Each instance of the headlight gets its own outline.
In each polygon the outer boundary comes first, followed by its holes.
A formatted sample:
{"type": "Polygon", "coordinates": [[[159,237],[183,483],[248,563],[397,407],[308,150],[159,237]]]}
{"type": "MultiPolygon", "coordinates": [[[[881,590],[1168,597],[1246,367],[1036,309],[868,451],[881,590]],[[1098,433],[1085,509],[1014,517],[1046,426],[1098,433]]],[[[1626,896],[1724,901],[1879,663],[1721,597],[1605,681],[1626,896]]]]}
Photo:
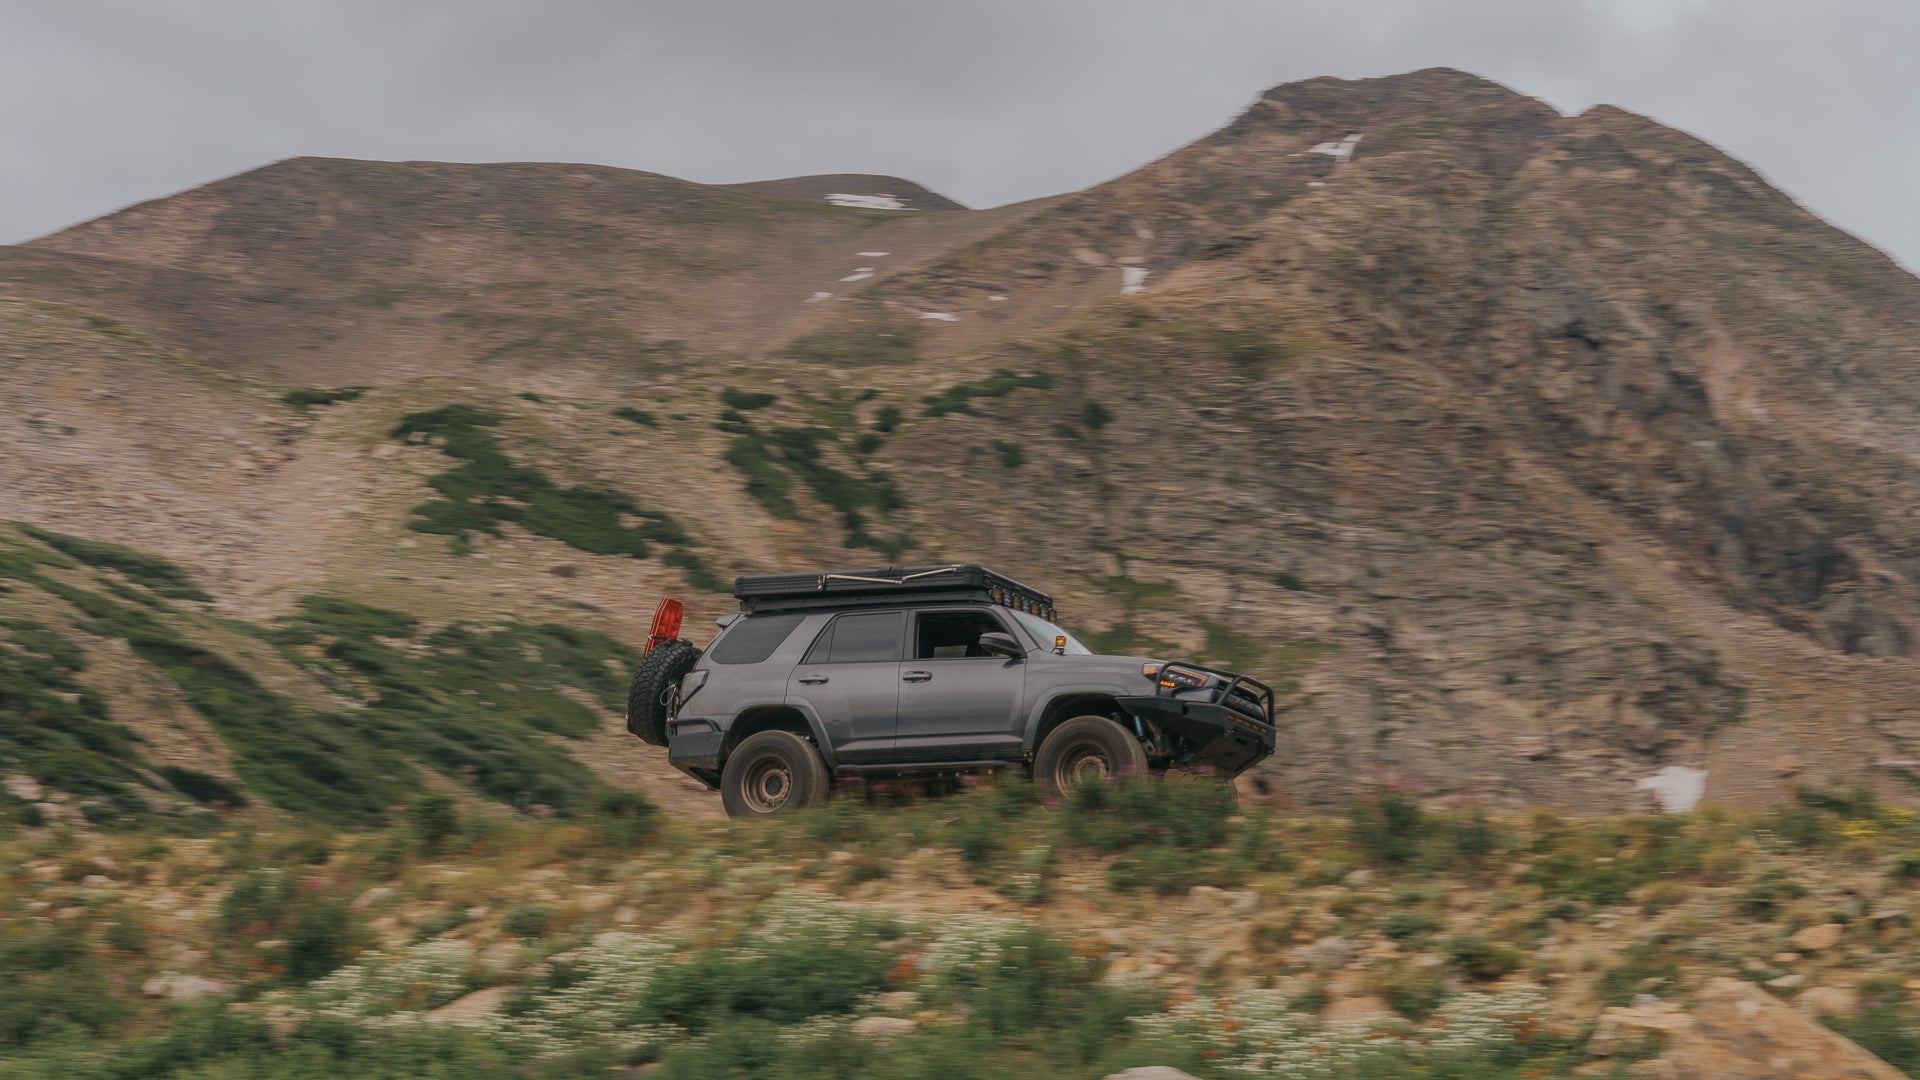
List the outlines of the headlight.
{"type": "Polygon", "coordinates": [[[1159,685],[1169,688],[1182,689],[1195,689],[1206,685],[1209,681],[1207,676],[1174,668],[1169,668],[1162,671],[1159,676],[1159,685]]]}

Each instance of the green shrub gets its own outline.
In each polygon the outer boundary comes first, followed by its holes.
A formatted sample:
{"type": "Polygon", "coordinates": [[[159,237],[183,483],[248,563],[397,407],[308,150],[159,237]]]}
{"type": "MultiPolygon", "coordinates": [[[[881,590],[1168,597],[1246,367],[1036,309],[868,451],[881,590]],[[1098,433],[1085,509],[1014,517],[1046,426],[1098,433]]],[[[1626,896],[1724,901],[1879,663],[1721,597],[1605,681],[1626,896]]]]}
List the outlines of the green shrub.
{"type": "Polygon", "coordinates": [[[1097,401],[1089,401],[1084,404],[1081,416],[1082,423],[1090,431],[1097,431],[1108,425],[1114,419],[1111,411],[1097,401]]]}
{"type": "Polygon", "coordinates": [[[1402,866],[1413,862],[1423,851],[1433,832],[1433,823],[1413,796],[1403,792],[1388,790],[1367,801],[1354,805],[1348,814],[1353,841],[1370,860],[1388,866],[1402,866]]]}
{"type": "Polygon", "coordinates": [[[408,527],[416,531],[451,536],[456,552],[465,553],[474,533],[499,536],[502,523],[512,522],[533,533],[552,538],[588,553],[646,558],[655,544],[678,548],[691,547],[690,534],[668,514],[644,509],[624,493],[589,487],[561,487],[537,470],[513,464],[487,429],[499,424],[501,416],[460,404],[405,416],[390,435],[401,440],[419,436],[437,440],[441,451],[463,464],[429,478],[428,484],[443,497],[414,507],[408,527]]]}
{"type": "Polygon", "coordinates": [[[840,514],[845,531],[844,545],[850,548],[871,548],[893,560],[913,545],[905,536],[877,537],[867,530],[867,514],[874,513],[884,518],[906,506],[892,480],[877,472],[858,477],[829,463],[824,450],[839,440],[833,431],[819,427],[777,427],[764,431],[745,425],[722,456],[743,475],[747,492],[773,517],[797,521],[801,514],[791,495],[794,480],[801,482],[816,499],[840,514]]]}
{"type": "Polygon", "coordinates": [[[652,1021],[676,1024],[697,1033],[741,1017],[789,1024],[819,1015],[850,1012],[864,997],[881,988],[894,957],[876,946],[889,931],[881,924],[869,920],[812,934],[804,927],[751,928],[722,943],[699,949],[689,958],[659,970],[642,994],[638,1012],[652,1021]]]}
{"type": "Polygon", "coordinates": [[[1145,776],[1127,776],[1075,785],[1068,793],[1061,817],[1069,842],[1103,853],[1125,852],[1144,846],[1170,845],[1189,849],[1211,849],[1227,841],[1230,827],[1227,819],[1238,814],[1232,787],[1215,779],[1171,774],[1162,779],[1145,776]]]}
{"type": "Polygon", "coordinates": [[[96,568],[113,570],[158,595],[174,599],[210,601],[211,597],[201,589],[184,570],[164,558],[113,544],[85,539],[25,525],[19,525],[22,532],[85,564],[96,568]]]}
{"type": "MultiPolygon", "coordinates": [[[[0,761],[58,790],[104,799],[121,814],[137,817],[146,814],[146,805],[136,792],[145,785],[137,743],[126,729],[113,722],[101,697],[77,678],[85,666],[84,655],[77,646],[39,624],[22,620],[0,620],[0,718],[0,761]]],[[[30,805],[21,811],[23,822],[37,825],[45,819],[43,813],[30,805]]]]}
{"type": "Polygon", "coordinates": [[[1492,981],[1503,977],[1518,969],[1524,960],[1524,955],[1512,947],[1492,941],[1482,935],[1464,934],[1448,938],[1442,945],[1443,952],[1455,969],[1468,978],[1480,981],[1492,981]]]}
{"type": "Polygon", "coordinates": [[[1862,1007],[1850,1016],[1821,1016],[1823,1023],[1868,1051],[1910,1076],[1920,1075],[1920,1013],[1901,1004],[1863,1002],[1862,1007]]]}
{"type": "Polygon", "coordinates": [[[1792,900],[1805,895],[1806,890],[1782,868],[1771,868],[1764,871],[1738,893],[1735,899],[1735,909],[1746,917],[1763,920],[1771,920],[1792,900]]]}
{"type": "Polygon", "coordinates": [[[87,942],[79,925],[31,919],[10,919],[0,923],[0,1000],[0,1051],[18,1050],[48,1037],[105,1032],[129,1013],[126,1001],[113,991],[108,972],[87,942]]]}
{"type": "Polygon", "coordinates": [[[721,393],[721,401],[727,408],[743,412],[755,411],[771,405],[777,400],[777,395],[770,393],[743,391],[733,387],[726,387],[721,393]]]}
{"type": "Polygon", "coordinates": [[[1387,937],[1397,941],[1409,941],[1426,937],[1442,927],[1441,920],[1431,911],[1416,908],[1395,911],[1387,915],[1379,925],[1380,932],[1387,937]]]}
{"type": "Polygon", "coordinates": [[[658,826],[658,811],[643,794],[636,790],[607,788],[594,798],[593,807],[599,826],[603,843],[619,851],[628,852],[652,837],[658,826]]]}
{"type": "Polygon", "coordinates": [[[407,809],[416,841],[422,854],[430,858],[436,856],[444,849],[447,842],[459,833],[461,823],[456,800],[451,794],[440,792],[429,792],[415,799],[407,809]]]}
{"type": "Polygon", "coordinates": [[[1008,469],[1016,469],[1022,467],[1026,462],[1026,456],[1022,445],[1016,442],[996,439],[991,441],[993,447],[999,456],[1001,464],[1008,469]]]}
{"type": "Polygon", "coordinates": [[[874,430],[884,434],[893,432],[904,420],[904,415],[900,409],[893,405],[884,405],[877,411],[873,424],[874,430]]]}
{"type": "Polygon", "coordinates": [[[245,807],[249,802],[241,791],[220,778],[188,768],[172,765],[162,765],[155,770],[164,780],[178,792],[203,804],[222,805],[233,808],[245,807]]]}
{"type": "Polygon", "coordinates": [[[1920,851],[1913,851],[1899,854],[1893,859],[1892,870],[1895,876],[1904,879],[1920,879],[1920,851]]]}
{"type": "Polygon", "coordinates": [[[553,908],[544,905],[532,904],[518,906],[511,910],[503,917],[501,926],[504,932],[517,937],[532,939],[542,937],[547,933],[555,917],[553,908]]]}
{"type": "Polygon", "coordinates": [[[630,407],[621,407],[611,412],[615,417],[627,420],[640,426],[657,428],[659,424],[657,417],[651,412],[630,407]]]}
{"type": "Polygon", "coordinates": [[[985,379],[957,384],[935,395],[929,395],[923,398],[925,416],[936,417],[957,413],[974,414],[972,404],[976,399],[1004,397],[1022,388],[1049,389],[1055,387],[1055,379],[1050,373],[1042,372],[1021,375],[1005,369],[999,369],[985,379]]]}
{"type": "Polygon", "coordinates": [[[309,413],[313,406],[326,406],[339,402],[357,400],[370,388],[362,387],[348,387],[331,390],[307,388],[294,389],[281,397],[282,403],[291,407],[303,414],[309,413]]]}
{"type": "Polygon", "coordinates": [[[356,927],[346,902],[338,899],[316,898],[297,904],[285,928],[284,964],[286,975],[292,981],[304,983],[334,971],[345,963],[357,943],[356,927]]]}
{"type": "Polygon", "coordinates": [[[279,926],[292,906],[295,884],[292,878],[282,870],[268,868],[249,872],[233,882],[217,907],[216,926],[224,934],[254,938],[266,938],[279,926]]]}
{"type": "MultiPolygon", "coordinates": [[[[403,753],[498,800],[550,806],[569,813],[583,810],[601,785],[580,761],[546,736],[582,738],[598,728],[594,711],[566,696],[566,687],[587,692],[612,711],[624,708],[626,683],[622,674],[638,664],[637,654],[602,634],[559,625],[510,623],[486,628],[457,623],[425,635],[409,615],[333,597],[305,597],[277,635],[283,644],[317,646],[328,663],[359,678],[372,692],[371,700],[355,712],[354,724],[379,738],[384,753],[403,753]],[[475,723],[474,707],[485,709],[486,724],[475,723]]],[[[386,802],[411,802],[410,792],[386,802]]]]}
{"type": "Polygon", "coordinates": [[[1398,1014],[1416,1022],[1426,1020],[1448,996],[1447,978],[1439,968],[1424,968],[1402,963],[1392,963],[1369,970],[1364,984],[1374,994],[1382,999],[1398,1014]]]}
{"type": "Polygon", "coordinates": [[[1476,810],[1468,817],[1451,819],[1446,826],[1449,843],[1455,853],[1470,862],[1479,863],[1496,852],[1499,846],[1499,837],[1483,812],[1476,810]]]}
{"type": "Polygon", "coordinates": [[[1595,984],[1594,993],[1597,1000],[1604,1006],[1626,1006],[1639,994],[1656,992],[1663,986],[1672,984],[1680,975],[1679,965],[1662,950],[1660,940],[1635,943],[1621,954],[1622,962],[1608,969],[1595,984]]]}

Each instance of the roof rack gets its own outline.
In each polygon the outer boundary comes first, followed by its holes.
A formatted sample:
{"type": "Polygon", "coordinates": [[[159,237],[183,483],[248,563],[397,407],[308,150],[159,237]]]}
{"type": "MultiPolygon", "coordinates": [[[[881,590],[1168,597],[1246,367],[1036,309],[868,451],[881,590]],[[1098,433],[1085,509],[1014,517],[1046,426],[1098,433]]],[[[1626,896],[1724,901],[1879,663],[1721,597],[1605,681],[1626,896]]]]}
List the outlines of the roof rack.
{"type": "Polygon", "coordinates": [[[1051,595],[1030,588],[1010,578],[974,564],[949,564],[936,566],[888,567],[806,573],[747,575],[736,578],[734,592],[744,613],[809,610],[910,601],[921,602],[972,601],[993,603],[1052,619],[1055,613],[1051,595]]]}

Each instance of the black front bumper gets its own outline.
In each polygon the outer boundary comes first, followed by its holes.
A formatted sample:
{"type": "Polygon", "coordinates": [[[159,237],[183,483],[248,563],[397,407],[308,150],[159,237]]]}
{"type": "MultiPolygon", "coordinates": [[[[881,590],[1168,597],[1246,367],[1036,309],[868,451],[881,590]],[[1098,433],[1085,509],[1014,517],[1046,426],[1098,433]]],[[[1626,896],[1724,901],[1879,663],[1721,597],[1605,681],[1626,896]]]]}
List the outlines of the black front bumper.
{"type": "Polygon", "coordinates": [[[1119,697],[1118,706],[1131,715],[1154,723],[1183,746],[1175,764],[1205,766],[1233,777],[1272,755],[1276,751],[1275,700],[1271,688],[1247,676],[1187,663],[1174,663],[1165,667],[1213,676],[1209,685],[1195,690],[1179,690],[1162,686],[1156,694],[1119,697]],[[1237,707],[1228,702],[1245,702],[1237,707]]]}

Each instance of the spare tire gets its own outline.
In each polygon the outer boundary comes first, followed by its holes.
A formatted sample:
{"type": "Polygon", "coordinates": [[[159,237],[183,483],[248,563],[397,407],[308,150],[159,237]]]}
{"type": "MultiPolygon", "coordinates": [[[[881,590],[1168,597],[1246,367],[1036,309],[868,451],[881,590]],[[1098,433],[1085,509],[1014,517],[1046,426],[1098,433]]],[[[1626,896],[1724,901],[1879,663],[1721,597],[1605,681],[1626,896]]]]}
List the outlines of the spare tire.
{"type": "Polygon", "coordinates": [[[674,695],[679,682],[693,667],[702,655],[702,651],[688,641],[676,639],[658,644],[642,661],[630,682],[627,715],[627,730],[652,746],[667,745],[666,725],[672,714],[674,695]]]}

